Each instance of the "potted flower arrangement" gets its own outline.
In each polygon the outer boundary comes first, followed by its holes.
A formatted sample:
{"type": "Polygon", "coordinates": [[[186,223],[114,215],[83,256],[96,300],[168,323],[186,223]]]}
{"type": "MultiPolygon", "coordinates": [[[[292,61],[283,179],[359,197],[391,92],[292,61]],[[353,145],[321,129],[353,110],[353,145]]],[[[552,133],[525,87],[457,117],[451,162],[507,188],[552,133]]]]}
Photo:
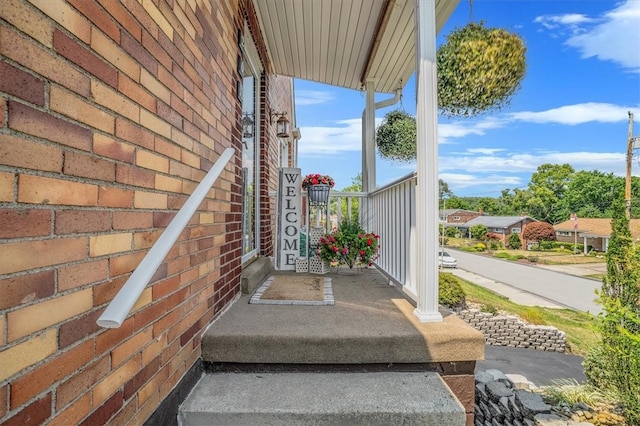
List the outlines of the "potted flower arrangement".
{"type": "Polygon", "coordinates": [[[307,174],[302,181],[302,189],[307,191],[310,201],[314,203],[326,203],[328,199],[330,189],[336,184],[334,180],[330,175],[311,174],[307,174]]]}
{"type": "Polygon", "coordinates": [[[330,233],[320,238],[317,251],[321,258],[333,265],[346,265],[352,268],[355,266],[371,266],[374,260],[378,257],[379,241],[379,236],[374,233],[368,233],[356,222],[345,220],[336,228],[330,233]]]}

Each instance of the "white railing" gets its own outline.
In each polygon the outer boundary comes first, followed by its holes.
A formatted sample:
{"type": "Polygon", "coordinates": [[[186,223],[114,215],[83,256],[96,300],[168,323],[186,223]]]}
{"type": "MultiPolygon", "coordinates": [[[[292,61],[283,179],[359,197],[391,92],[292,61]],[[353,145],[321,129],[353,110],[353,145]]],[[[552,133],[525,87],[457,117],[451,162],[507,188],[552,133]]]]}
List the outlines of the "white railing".
{"type": "Polygon", "coordinates": [[[98,326],[109,328],[115,328],[120,327],[161,263],[198,208],[217,179],[235,153],[234,148],[227,148],[196,188],[176,215],[108,306],[97,321],[98,326]]]}
{"type": "MultiPolygon", "coordinates": [[[[355,205],[354,200],[358,200],[357,212],[359,221],[367,231],[374,232],[380,235],[380,243],[379,258],[374,262],[377,268],[386,275],[395,283],[402,286],[404,291],[415,300],[417,291],[415,281],[415,267],[416,255],[415,242],[411,240],[415,234],[416,216],[416,192],[417,176],[415,172],[374,191],[368,198],[365,192],[343,192],[331,191],[326,215],[329,219],[328,229],[335,227],[342,219],[345,212],[348,218],[354,218],[355,205]]],[[[312,217],[311,222],[315,226],[326,226],[326,223],[318,223],[312,217]]]]}
{"type": "Polygon", "coordinates": [[[380,235],[380,255],[375,265],[392,280],[397,284],[401,285],[406,293],[415,300],[417,292],[415,277],[416,253],[416,246],[413,240],[415,234],[416,220],[416,193],[417,175],[415,172],[374,191],[370,196],[368,202],[370,211],[369,215],[372,219],[370,228],[380,235]]]}

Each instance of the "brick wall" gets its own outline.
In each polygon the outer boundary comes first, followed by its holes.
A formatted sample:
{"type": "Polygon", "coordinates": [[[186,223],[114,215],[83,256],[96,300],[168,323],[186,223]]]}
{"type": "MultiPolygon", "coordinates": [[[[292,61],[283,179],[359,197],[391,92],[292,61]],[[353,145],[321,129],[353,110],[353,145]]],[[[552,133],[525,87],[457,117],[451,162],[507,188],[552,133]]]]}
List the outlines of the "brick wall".
{"type": "MultiPolygon", "coordinates": [[[[239,127],[240,106],[236,98],[237,33],[246,15],[240,0],[96,0],[3,0],[0,9],[0,264],[0,424],[141,424],[147,419],[200,356],[200,334],[211,321],[240,291],[240,157],[234,157],[197,211],[120,328],[107,330],[97,327],[96,320],[224,149],[231,146],[240,152],[239,127]]],[[[264,139],[265,150],[271,152],[271,139],[264,139]]],[[[264,251],[271,250],[269,239],[263,242],[264,251]]],[[[269,170],[269,185],[275,179],[269,170]]]]}

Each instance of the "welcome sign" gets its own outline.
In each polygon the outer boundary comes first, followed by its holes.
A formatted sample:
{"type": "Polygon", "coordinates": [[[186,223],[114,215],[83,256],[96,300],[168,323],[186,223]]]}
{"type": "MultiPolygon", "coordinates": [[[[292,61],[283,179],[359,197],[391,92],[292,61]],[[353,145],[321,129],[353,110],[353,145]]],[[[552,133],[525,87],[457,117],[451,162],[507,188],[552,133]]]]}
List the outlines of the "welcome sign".
{"type": "Polygon", "coordinates": [[[278,270],[295,270],[295,264],[300,252],[300,236],[301,216],[302,212],[301,205],[301,169],[297,168],[281,168],[279,175],[278,206],[278,220],[277,245],[278,249],[275,268],[278,270]]]}

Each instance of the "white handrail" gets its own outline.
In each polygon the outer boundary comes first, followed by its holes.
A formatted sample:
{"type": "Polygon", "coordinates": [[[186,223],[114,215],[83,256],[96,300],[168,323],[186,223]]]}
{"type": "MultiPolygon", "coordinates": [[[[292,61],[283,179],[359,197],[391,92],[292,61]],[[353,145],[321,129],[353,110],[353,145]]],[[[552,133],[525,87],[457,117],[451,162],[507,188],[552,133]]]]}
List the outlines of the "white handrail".
{"type": "Polygon", "coordinates": [[[192,217],[210,189],[235,153],[234,148],[227,148],[206,175],[161,235],[96,322],[100,327],[111,328],[118,328],[122,323],[173,245],[192,217]]]}

